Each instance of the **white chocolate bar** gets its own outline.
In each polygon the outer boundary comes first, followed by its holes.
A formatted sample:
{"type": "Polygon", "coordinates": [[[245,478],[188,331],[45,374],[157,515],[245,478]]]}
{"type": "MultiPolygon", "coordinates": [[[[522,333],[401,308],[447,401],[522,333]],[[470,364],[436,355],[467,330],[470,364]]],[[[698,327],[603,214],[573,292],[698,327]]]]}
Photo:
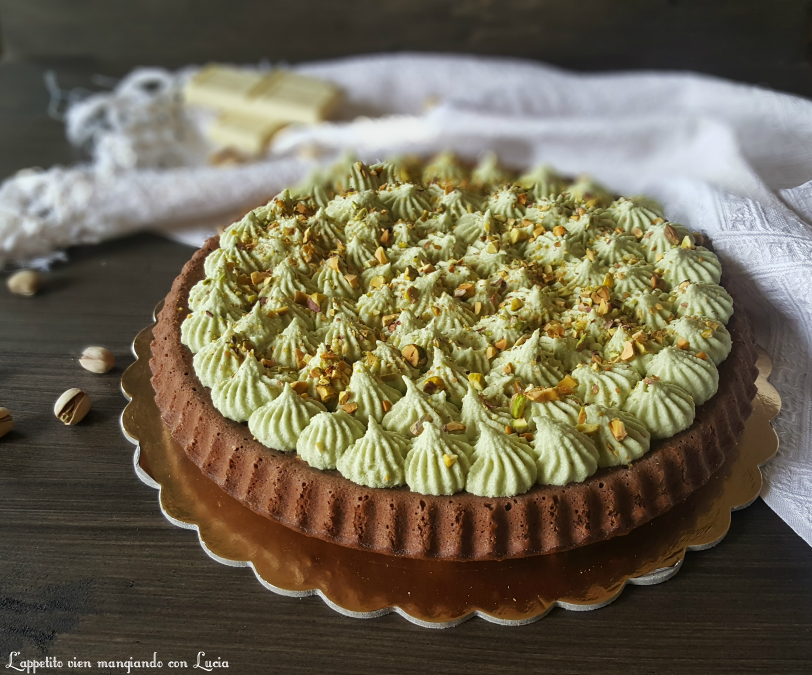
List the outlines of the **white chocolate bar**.
{"type": "Polygon", "coordinates": [[[249,96],[249,107],[252,114],[261,114],[293,122],[316,123],[326,118],[339,101],[339,91],[331,84],[323,81],[301,76],[287,71],[276,70],[251,89],[249,96]]]}
{"type": "Polygon", "coordinates": [[[230,112],[225,112],[218,116],[216,120],[207,128],[206,133],[209,139],[215,144],[239,150],[249,155],[257,155],[263,152],[273,134],[288,123],[283,120],[274,120],[230,112]]]}
{"type": "Polygon", "coordinates": [[[244,110],[250,90],[262,81],[264,75],[232,68],[226,68],[215,65],[209,65],[194,75],[183,89],[184,100],[188,103],[221,110],[244,110]]]}
{"type": "Polygon", "coordinates": [[[340,91],[333,85],[324,81],[299,75],[286,70],[276,70],[264,75],[212,64],[206,67],[191,78],[184,89],[185,100],[190,103],[241,114],[247,114],[255,118],[265,118],[290,122],[314,123],[323,120],[340,100],[340,91]]]}

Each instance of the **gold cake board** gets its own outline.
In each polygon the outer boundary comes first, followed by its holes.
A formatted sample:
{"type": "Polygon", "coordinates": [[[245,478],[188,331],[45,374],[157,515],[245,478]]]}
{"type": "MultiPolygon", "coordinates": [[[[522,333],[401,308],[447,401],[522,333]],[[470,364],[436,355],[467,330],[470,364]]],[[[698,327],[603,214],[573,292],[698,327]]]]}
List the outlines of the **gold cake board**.
{"type": "Polygon", "coordinates": [[[608,605],[619,596],[626,584],[649,585],[663,582],[678,573],[687,551],[708,549],[721,541],[729,529],[732,511],[746,507],[758,497],[763,482],[759,466],[774,455],[779,443],[770,423],[780,409],[780,397],[767,380],[771,366],[767,353],[760,351],[755,407],[734,454],[703,486],[675,508],[626,535],[565,552],[502,561],[452,562],[401,558],[347,548],[299,533],[257,514],[221,490],[190,461],[161,420],[150,381],[152,325],[140,332],[133,343],[136,360],[122,376],[122,390],[130,401],[122,415],[122,430],[135,445],[134,466],[140,480],[159,491],[160,508],[168,520],[179,527],[196,530],[205,553],[224,565],[251,568],[263,586],[279,594],[297,597],[318,595],[334,610],[351,617],[371,618],[395,612],[417,625],[434,628],[449,628],[475,616],[504,625],[520,625],[536,621],[556,607],[579,611],[596,609],[608,605]]]}

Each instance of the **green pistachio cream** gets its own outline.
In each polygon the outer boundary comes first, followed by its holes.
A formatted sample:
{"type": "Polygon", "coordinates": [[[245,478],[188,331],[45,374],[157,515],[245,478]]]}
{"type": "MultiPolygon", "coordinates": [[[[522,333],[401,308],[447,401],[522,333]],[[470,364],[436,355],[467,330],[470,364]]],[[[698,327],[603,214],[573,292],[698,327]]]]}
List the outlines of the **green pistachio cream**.
{"type": "Polygon", "coordinates": [[[665,439],[691,426],[697,407],[716,394],[719,364],[730,353],[731,341],[725,326],[733,313],[733,300],[720,284],[721,264],[699,235],[667,219],[660,205],[644,197],[617,198],[587,177],[572,183],[544,165],[513,175],[491,153],[473,167],[444,152],[426,162],[399,158],[372,165],[347,160],[280,195],[227,228],[205,263],[206,277],[192,289],[180,339],[195,354],[194,369],[221,415],[247,425],[259,442],[277,451],[296,453],[316,470],[336,471],[359,485],[437,495],[465,492],[488,497],[515,496],[538,484],[563,485],[584,480],[601,467],[628,464],[649,451],[651,439],[665,439]]]}

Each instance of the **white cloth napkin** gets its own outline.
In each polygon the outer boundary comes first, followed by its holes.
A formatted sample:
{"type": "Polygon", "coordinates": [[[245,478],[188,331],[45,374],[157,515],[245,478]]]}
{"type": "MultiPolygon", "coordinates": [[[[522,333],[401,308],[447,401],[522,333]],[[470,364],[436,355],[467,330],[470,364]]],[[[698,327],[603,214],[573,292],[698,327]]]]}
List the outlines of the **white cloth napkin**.
{"type": "MultiPolygon", "coordinates": [[[[304,174],[313,161],[298,158],[316,151],[329,154],[349,149],[368,161],[403,151],[433,152],[448,147],[471,159],[491,148],[508,164],[521,168],[546,161],[565,174],[589,173],[619,194],[650,194],[662,203],[671,219],[709,234],[723,262],[725,278],[741,289],[739,295],[775,365],[770,379],[783,398],[783,408],[775,423],[782,446],[766,468],[762,497],[793,529],[812,545],[812,380],[809,376],[812,352],[812,122],[812,101],[699,75],[654,73],[579,76],[529,62],[456,56],[398,55],[367,57],[304,65],[297,70],[333,81],[344,89],[347,101],[341,116],[354,121],[291,129],[278,138],[265,161],[233,168],[212,168],[199,164],[200,120],[184,118],[173,93],[187,74],[151,74],[165,82],[164,99],[150,98],[137,125],[120,122],[91,133],[96,149],[94,164],[23,175],[0,186],[0,263],[146,227],[164,226],[179,239],[198,246],[219,220],[263,201],[304,174]],[[150,131],[160,120],[161,134],[150,131]]],[[[113,105],[108,97],[81,104],[68,119],[79,130],[97,107],[113,105]]],[[[124,82],[121,92],[130,108],[147,100],[132,82],[124,82]]]]}

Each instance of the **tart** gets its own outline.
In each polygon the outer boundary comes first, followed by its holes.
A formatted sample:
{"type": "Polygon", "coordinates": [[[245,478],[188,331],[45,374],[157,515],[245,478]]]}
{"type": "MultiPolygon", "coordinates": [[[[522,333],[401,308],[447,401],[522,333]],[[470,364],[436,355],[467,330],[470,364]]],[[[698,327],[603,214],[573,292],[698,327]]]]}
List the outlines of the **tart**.
{"type": "Polygon", "coordinates": [[[561,551],[624,534],[671,508],[706,482],[734,451],[755,394],[755,349],[748,323],[723,285],[721,264],[702,236],[666,219],[659,205],[645,198],[617,198],[586,177],[570,183],[545,166],[516,177],[489,156],[472,169],[445,153],[426,163],[396,159],[374,165],[347,161],[246,215],[198,250],[175,281],[155,326],[151,363],[156,401],[169,432],[206,476],[254,511],[304,533],[343,545],[392,555],[453,560],[500,559],[561,551]]]}

